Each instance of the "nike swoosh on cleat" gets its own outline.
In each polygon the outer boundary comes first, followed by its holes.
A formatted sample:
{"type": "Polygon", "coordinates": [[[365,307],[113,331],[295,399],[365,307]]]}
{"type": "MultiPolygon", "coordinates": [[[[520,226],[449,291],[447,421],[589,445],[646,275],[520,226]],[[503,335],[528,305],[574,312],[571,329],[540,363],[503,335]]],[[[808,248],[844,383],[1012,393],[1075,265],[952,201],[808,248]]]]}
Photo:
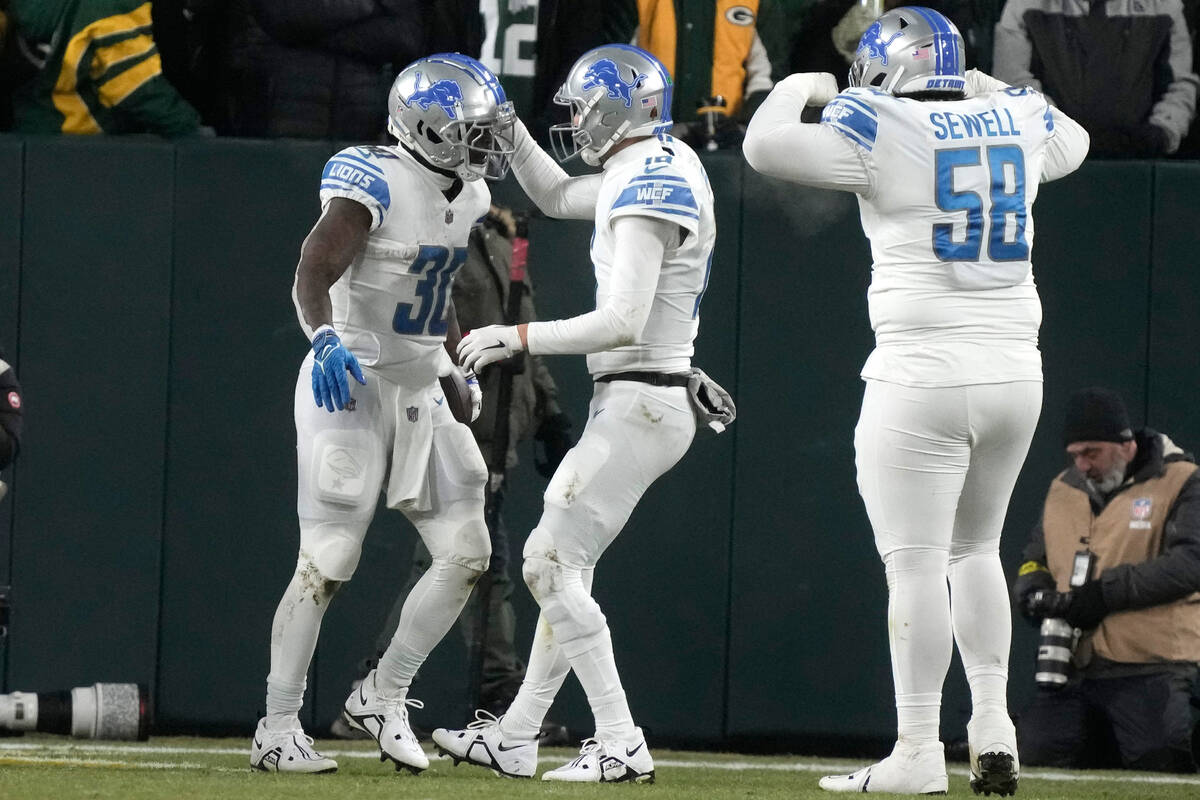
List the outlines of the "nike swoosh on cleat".
{"type": "Polygon", "coordinates": [[[510,747],[506,747],[503,743],[497,743],[497,749],[501,752],[509,752],[509,751],[529,746],[530,743],[526,743],[514,745],[510,747]]]}
{"type": "Polygon", "coordinates": [[[641,750],[645,745],[644,739],[639,745],[631,750],[626,749],[626,756],[631,757],[641,750]]]}
{"type": "Polygon", "coordinates": [[[262,748],[262,743],[255,736],[254,740],[254,744],[256,748],[262,748]]]}

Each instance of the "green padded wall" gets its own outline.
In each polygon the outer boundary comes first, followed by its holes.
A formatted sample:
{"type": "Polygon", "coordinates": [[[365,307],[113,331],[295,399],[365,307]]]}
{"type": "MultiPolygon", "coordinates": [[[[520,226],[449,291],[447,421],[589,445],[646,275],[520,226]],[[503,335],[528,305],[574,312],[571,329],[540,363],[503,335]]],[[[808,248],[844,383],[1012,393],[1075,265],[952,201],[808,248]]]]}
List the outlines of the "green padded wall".
{"type": "MultiPolygon", "coordinates": [[[[18,355],[30,413],[16,490],[0,509],[0,582],[11,576],[16,602],[6,688],[42,690],[106,680],[153,682],[160,723],[171,729],[250,728],[262,707],[272,614],[293,567],[297,542],[292,394],[304,345],[289,293],[301,241],[316,217],[318,172],[336,146],[326,143],[0,138],[0,341],[18,355]]],[[[870,259],[853,196],[799,188],[762,178],[729,153],[705,156],[718,204],[718,242],[695,361],[733,391],[741,414],[729,434],[696,441],[681,463],[651,489],[598,570],[595,592],[609,620],[632,709],[658,740],[887,738],[894,730],[882,570],[855,486],[852,439],[863,388],[857,373],[872,344],[865,299],[870,259]]],[[[1132,414],[1197,448],[1193,313],[1200,287],[1189,258],[1200,168],[1193,164],[1089,163],[1076,175],[1044,187],[1037,208],[1035,269],[1044,305],[1045,406],[1037,434],[1011,505],[1001,552],[1011,576],[1049,480],[1064,464],[1058,433],[1065,396],[1083,384],[1104,383],[1125,393],[1132,414]]],[[[319,731],[333,719],[410,565],[414,533],[400,514],[381,510],[368,536],[359,572],[332,605],[311,671],[305,721],[319,731]]],[[[563,317],[592,309],[595,285],[588,254],[591,223],[535,218],[531,223],[531,267],[542,317],[563,317]]],[[[466,666],[462,636],[453,631],[428,660],[413,690],[429,706],[413,718],[424,727],[465,721],[466,666]]],[[[506,506],[514,564],[541,511],[542,480],[526,446],[506,506]]],[[[581,430],[592,385],[582,357],[550,358],[565,408],[581,430]]],[[[1034,631],[1015,621],[1012,696],[1018,709],[1031,690],[1034,631]]],[[[945,737],[960,737],[970,703],[955,667],[942,705],[945,737]]],[[[551,715],[586,733],[592,724],[582,693],[572,679],[551,715]]],[[[529,646],[537,607],[518,582],[519,650],[529,646]]],[[[496,199],[519,208],[528,204],[512,179],[493,188],[496,199]]]]}
{"type": "Polygon", "coordinates": [[[1200,388],[1200,372],[1197,368],[1197,311],[1200,307],[1200,270],[1197,263],[1197,164],[1165,163],[1156,166],[1153,232],[1153,263],[1150,323],[1149,376],[1146,424],[1166,433],[1185,449],[1194,452],[1200,451],[1200,414],[1196,411],[1200,388]]]}
{"type": "Polygon", "coordinates": [[[23,385],[28,403],[20,491],[14,494],[15,508],[12,567],[18,602],[12,631],[8,683],[23,690],[57,689],[97,681],[151,681],[155,673],[165,440],[174,148],[167,143],[54,138],[26,140],[22,250],[20,353],[23,385]]]}
{"type": "Polygon", "coordinates": [[[176,268],[171,304],[170,422],[168,447],[158,717],[163,724],[241,722],[252,725],[264,701],[271,622],[276,604],[294,569],[298,540],[295,506],[295,439],[292,411],[296,375],[307,348],[292,307],[291,288],[301,241],[317,218],[319,175],[331,149],[328,143],[192,142],[178,148],[173,236],[176,268]],[[196,670],[216,658],[222,668],[196,670]]]}
{"type": "Polygon", "coordinates": [[[744,179],[736,470],[733,539],[728,718],[728,735],[757,736],[801,730],[824,734],[861,734],[886,725],[891,709],[885,703],[846,703],[844,697],[883,695],[890,687],[884,622],[885,584],[855,484],[852,438],[862,391],[858,373],[872,343],[864,302],[871,260],[852,195],[804,188],[763,177],[747,168],[744,179]]]}
{"type": "MultiPolygon", "coordinates": [[[[11,364],[18,367],[18,325],[22,211],[23,161],[23,145],[17,140],[0,140],[0,344],[4,349],[11,364]]],[[[10,576],[12,502],[0,502],[0,585],[8,585],[10,576]]],[[[13,484],[16,470],[15,466],[0,473],[0,479],[13,484]]],[[[0,688],[4,685],[3,659],[0,659],[0,688]]]]}

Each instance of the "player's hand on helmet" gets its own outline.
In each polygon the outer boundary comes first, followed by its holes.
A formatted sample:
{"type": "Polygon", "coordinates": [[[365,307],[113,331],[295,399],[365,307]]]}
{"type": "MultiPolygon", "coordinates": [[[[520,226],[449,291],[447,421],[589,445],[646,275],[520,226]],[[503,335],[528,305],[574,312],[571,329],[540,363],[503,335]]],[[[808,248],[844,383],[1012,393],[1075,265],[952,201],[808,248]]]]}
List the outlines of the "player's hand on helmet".
{"type": "Polygon", "coordinates": [[[468,332],[460,341],[457,348],[460,364],[466,369],[477,372],[490,364],[509,358],[525,349],[522,343],[517,326],[490,325],[468,332]]]}
{"type": "Polygon", "coordinates": [[[350,401],[350,388],[346,375],[349,371],[360,384],[366,385],[366,381],[357,359],[343,344],[331,325],[318,328],[312,342],[314,357],[312,372],[312,387],[316,406],[325,408],[330,412],[343,409],[350,401]]]}
{"type": "Polygon", "coordinates": [[[814,73],[796,73],[789,76],[780,82],[779,86],[786,86],[803,92],[807,96],[806,106],[824,106],[830,102],[840,93],[836,79],[831,73],[823,72],[814,73]]]}

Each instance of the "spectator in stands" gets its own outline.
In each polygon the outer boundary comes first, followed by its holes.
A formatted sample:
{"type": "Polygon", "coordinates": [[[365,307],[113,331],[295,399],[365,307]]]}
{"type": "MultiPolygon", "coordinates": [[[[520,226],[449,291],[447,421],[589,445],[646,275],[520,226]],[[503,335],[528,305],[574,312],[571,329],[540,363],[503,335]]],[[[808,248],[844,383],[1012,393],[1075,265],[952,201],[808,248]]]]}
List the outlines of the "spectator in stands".
{"type": "Polygon", "coordinates": [[[376,142],[385,132],[386,117],[379,112],[397,68],[426,54],[425,3],[419,0],[233,0],[228,4],[228,41],[224,69],[222,114],[226,119],[220,132],[238,136],[316,138],[376,142]]]}
{"type": "Polygon", "coordinates": [[[709,149],[740,146],[749,119],[773,87],[771,61],[756,28],[760,15],[772,13],[769,0],[733,3],[720,1],[706,19],[676,19],[676,0],[638,0],[638,26],[632,38],[635,45],[651,53],[665,66],[675,83],[672,116],[678,124],[673,132],[693,145],[709,149]]]}
{"type": "Polygon", "coordinates": [[[994,75],[1015,86],[1028,85],[1038,89],[1090,132],[1093,155],[1112,157],[1156,157],[1176,152],[1189,129],[1196,111],[1198,80],[1193,71],[1192,50],[1180,0],[1008,0],[995,31],[994,75]]]}
{"type": "Polygon", "coordinates": [[[151,3],[144,0],[11,0],[11,10],[20,52],[28,63],[33,76],[16,87],[13,97],[14,130],[26,132],[81,134],[150,132],[172,137],[199,132],[200,116],[163,76],[160,57],[152,34],[151,3]]]}
{"type": "MultiPolygon", "coordinates": [[[[1054,648],[1039,651],[1039,688],[1033,704],[1018,720],[1019,751],[1024,764],[1063,767],[1113,767],[1193,773],[1191,696],[1200,657],[1200,483],[1200,473],[1192,459],[1164,435],[1146,428],[1133,432],[1122,398],[1107,389],[1093,388],[1077,391],[1069,400],[1063,439],[1072,466],[1052,481],[1040,522],[1035,526],[1013,589],[1015,606],[1029,619],[1062,618],[1078,637],[1069,666],[1045,660],[1054,648]]],[[[1065,646],[1072,640],[1064,631],[1065,646]]]]}

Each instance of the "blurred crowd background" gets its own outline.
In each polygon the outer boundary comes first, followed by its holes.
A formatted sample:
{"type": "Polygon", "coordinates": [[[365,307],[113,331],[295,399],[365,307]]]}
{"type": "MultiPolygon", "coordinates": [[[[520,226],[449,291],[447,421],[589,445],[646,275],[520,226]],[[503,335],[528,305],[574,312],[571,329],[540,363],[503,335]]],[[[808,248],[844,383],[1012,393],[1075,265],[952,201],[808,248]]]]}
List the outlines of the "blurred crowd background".
{"type": "MultiPolygon", "coordinates": [[[[774,81],[792,72],[831,71],[844,86],[847,67],[863,32],[877,15],[897,4],[887,0],[308,0],[0,0],[0,130],[26,133],[202,135],[385,141],[385,95],[393,77],[406,63],[431,52],[454,51],[478,57],[498,74],[524,120],[538,136],[565,112],[552,104],[553,95],[573,60],[591,47],[610,42],[633,42],[655,53],[673,72],[677,133],[708,149],[736,148],[749,118],[774,81]]],[[[956,22],[965,39],[968,63],[1011,83],[1034,86],[1090,130],[1095,158],[1198,157],[1200,144],[1193,128],[1198,84],[1193,62],[1198,0],[924,0],[956,22]]]]}

